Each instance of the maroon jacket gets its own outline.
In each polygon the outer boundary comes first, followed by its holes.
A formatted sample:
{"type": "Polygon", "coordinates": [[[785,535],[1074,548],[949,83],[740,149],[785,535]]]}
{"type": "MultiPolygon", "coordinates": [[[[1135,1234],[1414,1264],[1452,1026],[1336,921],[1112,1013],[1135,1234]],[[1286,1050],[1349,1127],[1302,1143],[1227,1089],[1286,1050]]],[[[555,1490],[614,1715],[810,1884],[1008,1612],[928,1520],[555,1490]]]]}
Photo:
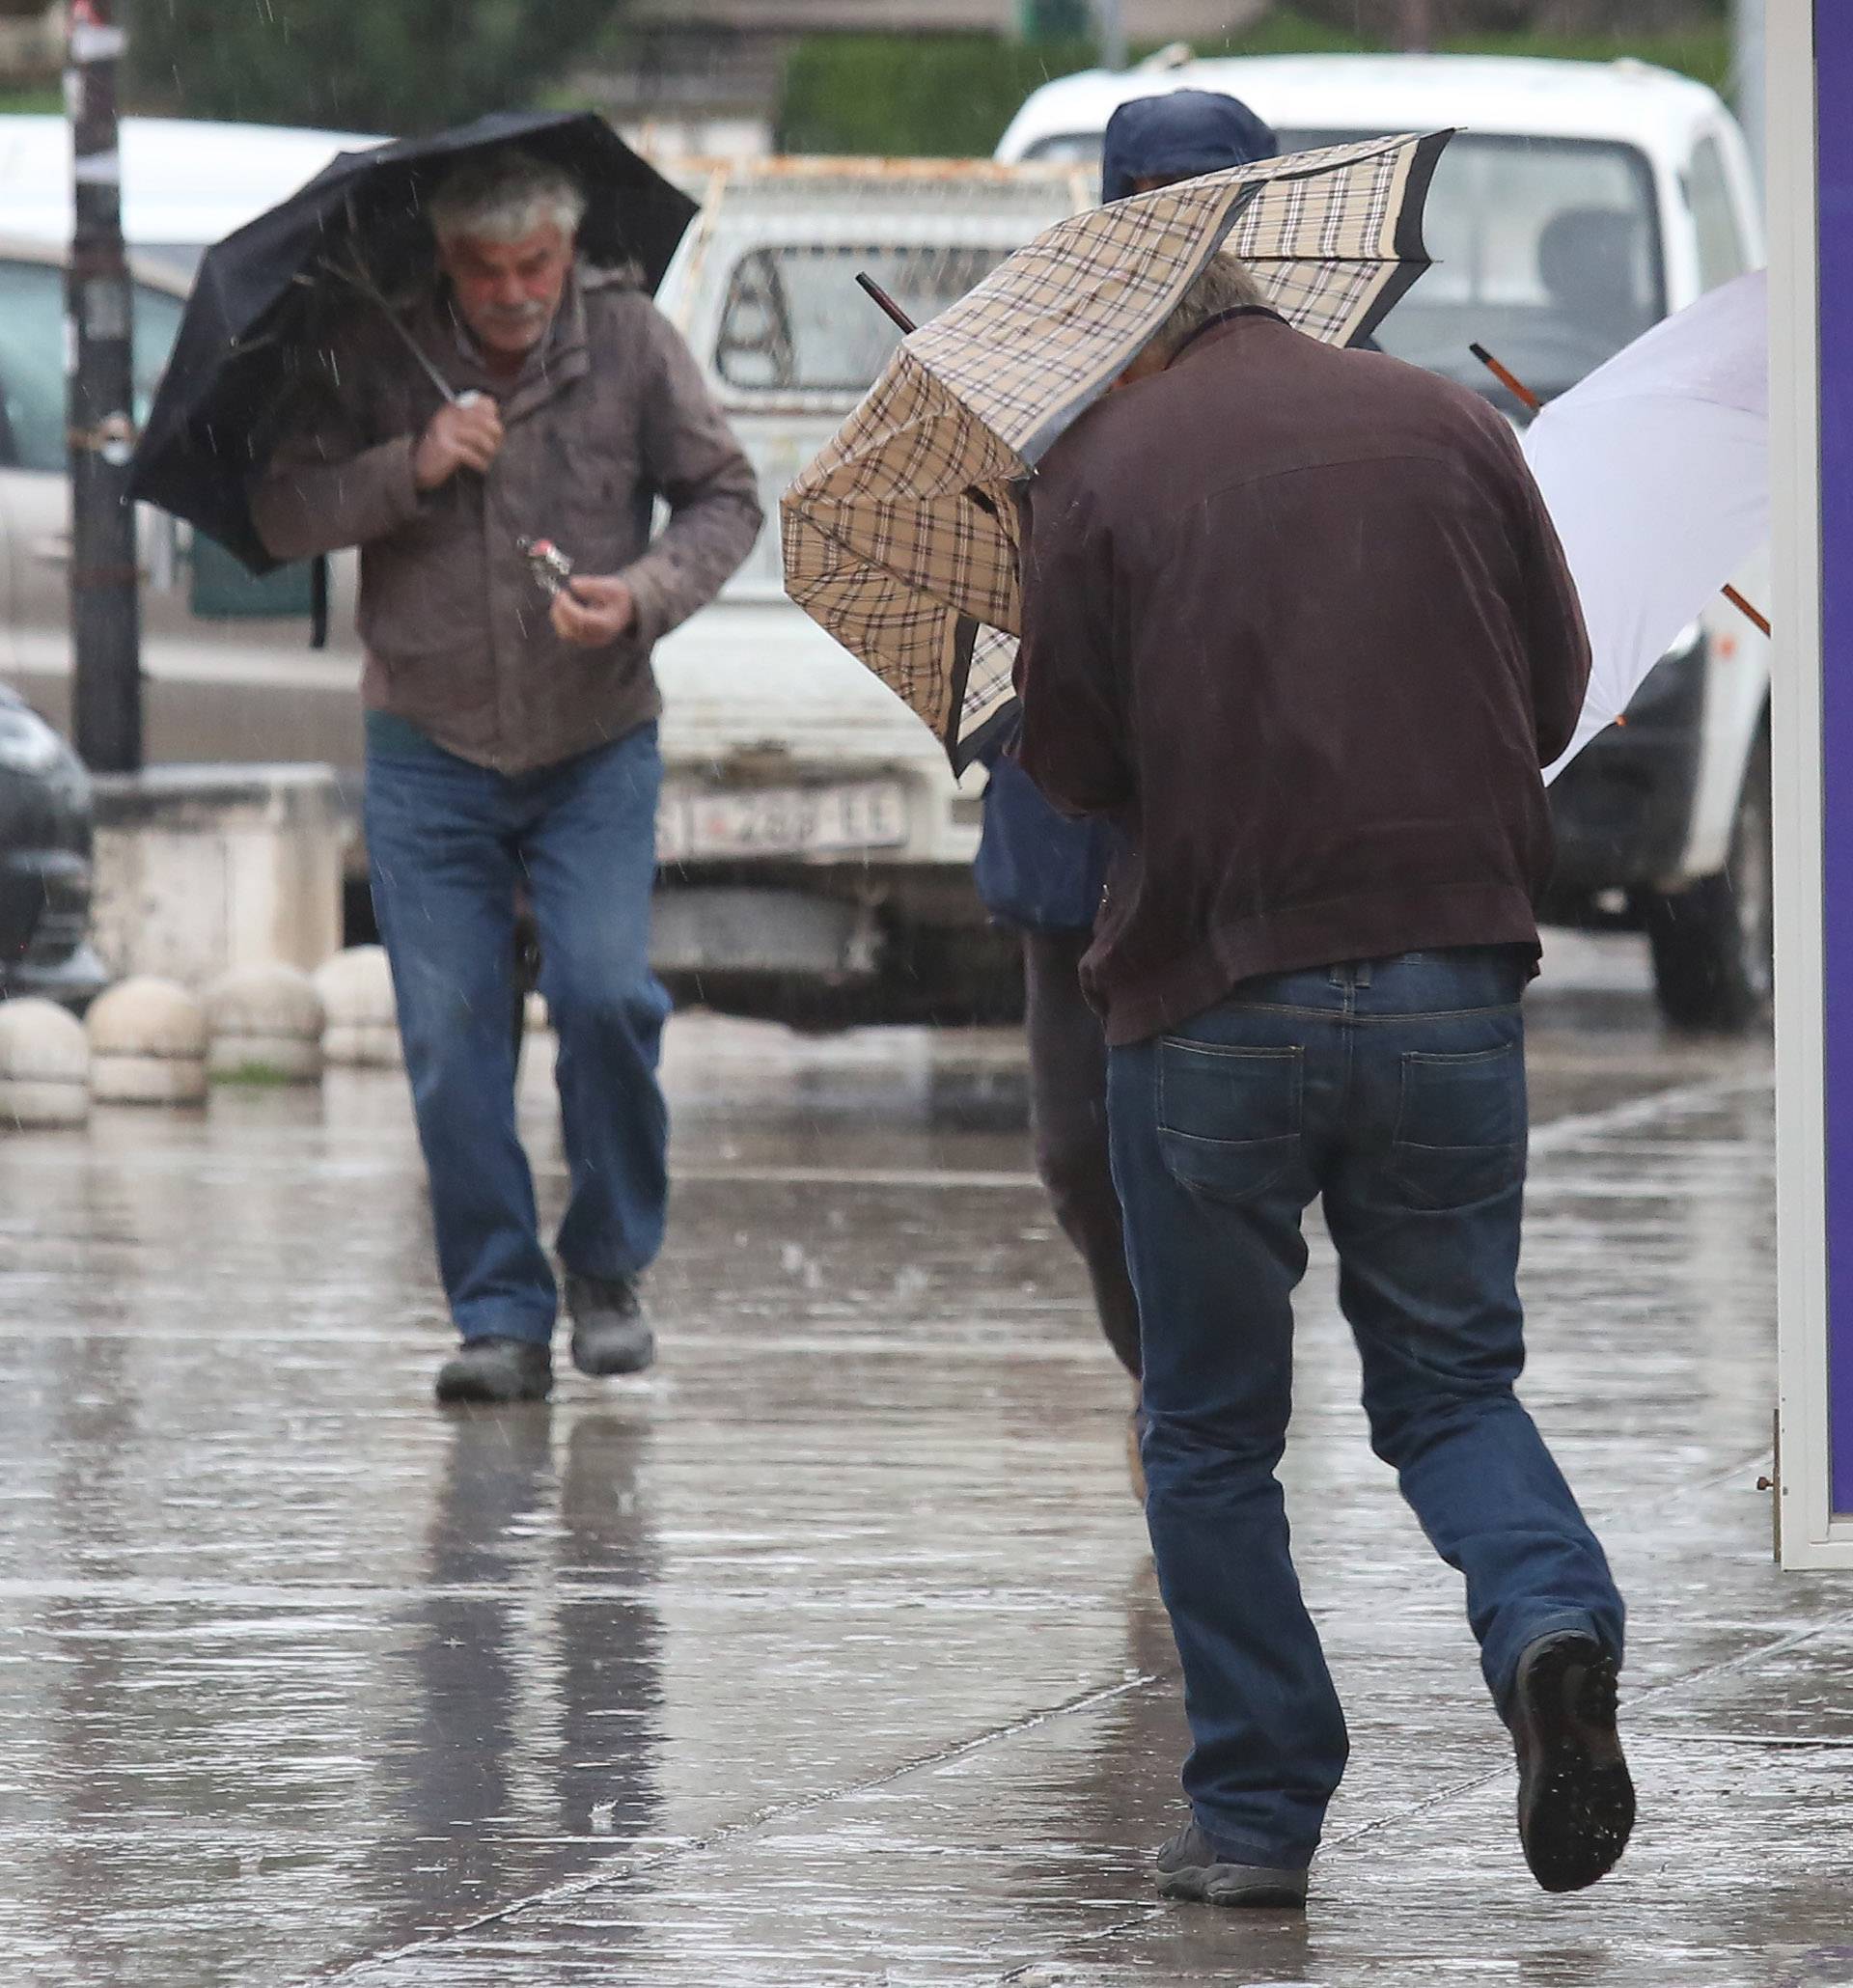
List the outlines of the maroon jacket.
{"type": "Polygon", "coordinates": [[[1580,610],[1557,538],[1508,426],[1477,395],[1383,355],[1328,348],[1262,311],[1242,311],[1200,332],[1162,374],[1110,395],[1049,452],[1033,487],[1018,683],[1025,708],[1019,759],[1057,807],[1112,818],[1131,846],[1114,872],[1083,978],[1115,1044],[1143,1039],[1203,1010],[1254,976],[1427,949],[1538,941],[1533,902],[1550,869],[1554,843],[1540,770],[1569,743],[1590,661],[1580,610]]]}

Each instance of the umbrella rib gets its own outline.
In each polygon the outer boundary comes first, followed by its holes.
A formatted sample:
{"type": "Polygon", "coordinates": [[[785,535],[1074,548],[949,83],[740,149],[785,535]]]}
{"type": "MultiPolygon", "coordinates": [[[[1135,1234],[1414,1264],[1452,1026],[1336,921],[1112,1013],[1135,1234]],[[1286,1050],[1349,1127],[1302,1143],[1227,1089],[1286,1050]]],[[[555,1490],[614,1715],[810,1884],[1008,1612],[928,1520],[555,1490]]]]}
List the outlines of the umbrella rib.
{"type": "Polygon", "coordinates": [[[456,404],[458,399],[457,393],[401,322],[388,301],[373,284],[357,258],[354,270],[345,269],[331,259],[323,262],[322,267],[340,281],[346,282],[375,305],[433,386],[448,403],[456,404]]]}

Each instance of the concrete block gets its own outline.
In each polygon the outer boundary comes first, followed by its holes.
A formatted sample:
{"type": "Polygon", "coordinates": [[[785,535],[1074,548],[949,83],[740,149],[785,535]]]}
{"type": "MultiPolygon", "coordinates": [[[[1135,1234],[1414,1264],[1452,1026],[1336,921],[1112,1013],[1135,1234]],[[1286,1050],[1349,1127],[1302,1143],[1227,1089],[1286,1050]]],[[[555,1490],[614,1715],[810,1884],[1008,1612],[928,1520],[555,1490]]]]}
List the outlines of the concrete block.
{"type": "Polygon", "coordinates": [[[83,1025],[67,1010],[46,1000],[28,998],[0,1003],[0,1131],[82,1124],[89,1112],[90,1049],[83,1025]]]}
{"type": "Polygon", "coordinates": [[[311,971],[341,945],[344,856],[354,830],[351,812],[336,773],[323,766],[160,766],[132,774],[97,777],[92,935],[97,952],[115,974],[159,976],[200,988],[235,969],[279,961],[311,971]]]}
{"type": "Polygon", "coordinates": [[[144,975],[119,983],[91,1006],[86,1024],[90,1044],[92,1095],[97,1102],[192,1105],[206,1098],[207,1033],[206,1011],[200,1001],[176,982],[144,975]]]}
{"type": "Polygon", "coordinates": [[[208,1029],[207,1076],[231,1080],[313,1083],[320,1079],[325,1013],[321,998],[308,975],[293,967],[275,963],[235,970],[213,982],[204,995],[208,1029]]]}
{"type": "Polygon", "coordinates": [[[389,963],[382,946],[348,948],[326,961],[314,976],[314,984],[324,1008],[323,1057],[328,1064],[389,1067],[397,1066],[403,1061],[396,1022],[396,1006],[389,963]]]}

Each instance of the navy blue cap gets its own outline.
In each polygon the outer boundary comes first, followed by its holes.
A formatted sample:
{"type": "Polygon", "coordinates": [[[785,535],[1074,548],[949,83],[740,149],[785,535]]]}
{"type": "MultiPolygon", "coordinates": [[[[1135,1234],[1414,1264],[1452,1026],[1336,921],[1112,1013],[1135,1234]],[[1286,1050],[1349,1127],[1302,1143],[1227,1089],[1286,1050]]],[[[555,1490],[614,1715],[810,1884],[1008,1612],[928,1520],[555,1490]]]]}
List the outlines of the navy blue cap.
{"type": "Polygon", "coordinates": [[[1243,102],[1229,95],[1196,90],[1182,90],[1125,101],[1113,115],[1104,134],[1102,163],[1102,200],[1111,203],[1134,193],[1136,181],[1145,179],[1182,179],[1277,155],[1279,149],[1276,133],[1243,102]]]}

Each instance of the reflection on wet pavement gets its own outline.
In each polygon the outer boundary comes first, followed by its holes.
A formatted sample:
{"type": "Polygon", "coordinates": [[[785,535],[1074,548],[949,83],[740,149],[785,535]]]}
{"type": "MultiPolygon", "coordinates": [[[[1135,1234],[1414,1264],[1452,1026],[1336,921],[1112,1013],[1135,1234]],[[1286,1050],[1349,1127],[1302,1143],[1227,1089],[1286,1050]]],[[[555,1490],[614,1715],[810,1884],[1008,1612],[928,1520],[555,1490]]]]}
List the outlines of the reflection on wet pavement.
{"type": "MultiPolygon", "coordinates": [[[[1354,1752],[1305,1926],[1157,1904],[1142,1864],[1174,1818],[1179,1736],[1173,1657],[1122,1470],[1125,1394],[1029,1168],[1019,1047],[1004,1033],[804,1037],[691,1015],[670,1030],[678,1183],[671,1246],[652,1284],[665,1359],[648,1380],[600,1387],[567,1373],[549,1408],[441,1418],[428,1398],[446,1339],[402,1078],[336,1075],[318,1096],[220,1091],[201,1117],[105,1112],[88,1131],[0,1142],[0,1980],[34,1988],[298,1982],[446,1983],[1409,1982],[1485,1974],[1531,1985],[1853,1981],[1838,1808],[1853,1729],[1840,1682],[1853,1652],[1853,1588],[1773,1569],[1763,1495],[1774,1383],[1769,1047],[1671,1040],[1653,1023],[1628,945],[1566,947],[1532,1013],[1536,1153],[1526,1272],[1535,1353],[1526,1394],[1608,1540],[1634,1613],[1626,1705],[1645,1820],[1618,1877],[1571,1900],[1534,1891],[1512,1840],[1509,1752],[1481,1694],[1452,1576],[1434,1562],[1368,1447],[1324,1250],[1307,1283],[1289,1495],[1305,1583],[1352,1717],[1354,1752]]],[[[564,1173],[539,1043],[523,1079],[526,1128],[550,1209],[564,1173]]]]}

